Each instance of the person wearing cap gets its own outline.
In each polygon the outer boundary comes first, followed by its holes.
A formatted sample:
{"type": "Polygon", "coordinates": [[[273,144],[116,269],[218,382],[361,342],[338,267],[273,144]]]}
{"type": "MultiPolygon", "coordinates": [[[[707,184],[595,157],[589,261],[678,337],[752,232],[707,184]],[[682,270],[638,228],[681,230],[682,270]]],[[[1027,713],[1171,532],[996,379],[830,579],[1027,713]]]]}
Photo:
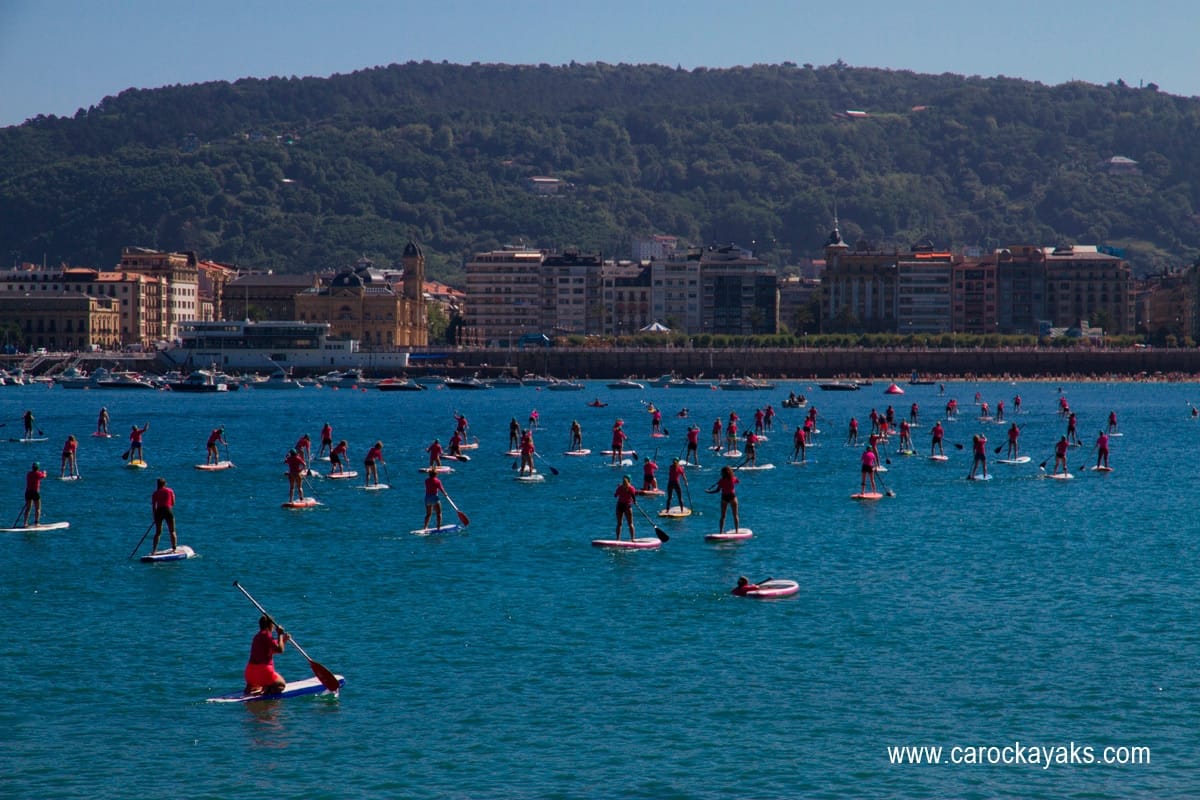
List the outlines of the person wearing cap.
{"type": "Polygon", "coordinates": [[[432,443],[426,450],[429,454],[429,467],[441,467],[441,457],[443,450],[439,439],[435,438],[432,443]]]}
{"type": "Polygon", "coordinates": [[[289,635],[268,616],[264,614],[260,617],[258,633],[253,637],[249,659],[244,671],[245,686],[244,695],[280,694],[286,687],[286,680],[274,669],[273,656],[283,652],[289,635]],[[273,628],[278,638],[271,633],[273,628]]]}
{"type": "Polygon", "coordinates": [[[616,520],[615,539],[620,540],[622,518],[626,521],[629,533],[630,542],[635,539],[635,532],[632,514],[632,506],[636,501],[637,491],[633,485],[629,475],[624,475],[621,483],[613,494],[617,498],[616,509],[616,520]]]}
{"type": "MultiPolygon", "coordinates": [[[[373,446],[369,449],[364,459],[365,476],[364,477],[364,485],[379,485],[378,470],[378,463],[385,463],[382,453],[383,446],[381,441],[376,441],[373,446]]],[[[436,469],[436,465],[431,465],[431,469],[436,469]]]]}
{"type": "Polygon", "coordinates": [[[34,525],[40,525],[41,502],[40,489],[41,481],[47,477],[47,473],[40,468],[39,462],[33,462],[30,470],[26,475],[25,500],[22,512],[23,517],[22,526],[27,528],[29,513],[32,508],[35,516],[34,525]]]}
{"type": "Polygon", "coordinates": [[[69,435],[63,446],[61,454],[60,477],[79,477],[77,466],[76,455],[78,441],[74,435],[69,435]]]}
{"type": "Polygon", "coordinates": [[[158,551],[158,546],[162,531],[162,524],[166,523],[171,543],[171,551],[174,552],[177,548],[177,536],[173,509],[175,504],[175,495],[172,489],[168,487],[165,478],[159,477],[156,482],[156,489],[152,495],[152,509],[155,532],[152,542],[152,553],[158,551]]]}
{"type": "Polygon", "coordinates": [[[671,507],[671,499],[673,494],[678,497],[678,504],[681,508],[684,507],[681,483],[687,484],[686,471],[684,465],[677,456],[672,461],[668,469],[668,481],[666,501],[666,508],[668,511],[671,507]]]}
{"type": "Polygon", "coordinates": [[[208,438],[206,447],[207,451],[206,464],[215,464],[219,463],[220,459],[218,444],[223,444],[227,446],[227,442],[223,439],[224,429],[222,425],[211,432],[208,438]]]}
{"type": "Polygon", "coordinates": [[[288,468],[287,474],[289,483],[289,502],[295,502],[299,500],[304,500],[303,477],[307,467],[307,463],[303,456],[294,449],[290,449],[284,461],[288,468]]]}
{"type": "Polygon", "coordinates": [[[436,467],[430,467],[427,471],[427,476],[424,482],[425,493],[424,497],[425,513],[422,528],[428,530],[431,515],[436,513],[436,528],[442,528],[442,508],[439,495],[444,492],[444,487],[438,475],[436,467]]]}

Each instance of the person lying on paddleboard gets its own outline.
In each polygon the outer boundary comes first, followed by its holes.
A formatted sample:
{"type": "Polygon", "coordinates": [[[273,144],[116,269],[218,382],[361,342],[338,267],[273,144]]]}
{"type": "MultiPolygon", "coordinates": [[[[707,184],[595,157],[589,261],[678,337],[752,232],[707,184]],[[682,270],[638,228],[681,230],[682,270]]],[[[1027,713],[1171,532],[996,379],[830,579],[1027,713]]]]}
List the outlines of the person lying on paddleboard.
{"type": "Polygon", "coordinates": [[[151,553],[157,552],[164,522],[166,523],[171,543],[171,551],[175,552],[177,548],[177,536],[173,509],[175,505],[175,495],[172,489],[168,487],[165,478],[159,477],[156,482],[156,489],[152,495],[152,510],[155,533],[152,542],[151,553]]]}
{"type": "Polygon", "coordinates": [[[61,455],[60,472],[60,477],[70,476],[74,477],[78,477],[78,473],[76,457],[78,442],[74,435],[69,435],[63,446],[61,455]]]}
{"type": "Polygon", "coordinates": [[[616,509],[616,520],[615,539],[620,540],[622,518],[626,521],[629,533],[630,542],[634,540],[635,534],[632,512],[632,507],[636,500],[637,491],[632,484],[630,476],[626,474],[613,494],[617,498],[616,509]]]}
{"type": "Polygon", "coordinates": [[[248,662],[244,670],[245,687],[243,693],[247,695],[262,694],[278,694],[286,688],[286,681],[274,668],[273,655],[283,653],[290,636],[268,616],[264,614],[260,617],[258,633],[253,637],[248,662]],[[278,636],[272,634],[272,628],[278,636]]]}
{"type": "Polygon", "coordinates": [[[442,528],[442,508],[439,495],[444,492],[444,486],[439,478],[436,467],[430,467],[424,483],[424,502],[425,508],[423,529],[428,529],[431,514],[436,513],[436,528],[442,528]]]}
{"type": "Polygon", "coordinates": [[[31,508],[34,512],[34,526],[40,525],[41,503],[40,486],[42,480],[47,477],[47,473],[41,470],[38,462],[33,462],[30,471],[25,475],[26,483],[24,497],[24,506],[22,512],[22,527],[28,527],[28,519],[31,508]]]}

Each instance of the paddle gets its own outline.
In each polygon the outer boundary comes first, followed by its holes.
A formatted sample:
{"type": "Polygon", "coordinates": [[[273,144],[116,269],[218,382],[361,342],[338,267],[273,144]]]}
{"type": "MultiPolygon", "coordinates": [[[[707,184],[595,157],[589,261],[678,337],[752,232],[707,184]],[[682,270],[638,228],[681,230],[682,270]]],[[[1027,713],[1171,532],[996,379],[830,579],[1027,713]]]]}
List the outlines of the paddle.
{"type": "Polygon", "coordinates": [[[450,496],[443,487],[442,491],[447,500],[456,513],[460,522],[464,527],[469,526],[470,521],[467,515],[459,509],[450,496]]]}
{"type": "Polygon", "coordinates": [[[669,536],[666,532],[656,525],[646,512],[636,502],[632,505],[638,509],[641,514],[652,526],[657,537],[661,542],[665,542],[669,541],[669,536]]]}
{"type": "Polygon", "coordinates": [[[882,474],[875,472],[875,478],[876,480],[884,490],[884,494],[889,497],[896,497],[895,493],[888,487],[883,479],[882,474]]]}
{"type": "Polygon", "coordinates": [[[153,521],[147,526],[146,530],[136,546],[127,558],[127,560],[132,558],[138,551],[144,542],[145,539],[154,525],[153,521]]]}
{"type": "MultiPolygon", "coordinates": [[[[300,654],[307,660],[312,671],[326,689],[332,692],[337,692],[340,688],[339,682],[334,674],[325,667],[312,659],[308,655],[294,638],[290,638],[292,643],[300,654]]],[[[235,580],[232,584],[248,598],[262,614],[273,620],[275,619],[235,580]]]]}
{"type": "Polygon", "coordinates": [[[121,456],[122,460],[128,460],[129,456],[130,456],[131,450],[127,450],[122,453],[121,456]]]}
{"type": "Polygon", "coordinates": [[[558,470],[547,462],[545,458],[535,451],[534,455],[538,458],[542,460],[550,471],[552,475],[557,476],[560,474],[558,470]]]}
{"type": "Polygon", "coordinates": [[[686,473],[684,476],[684,486],[687,493],[688,500],[688,504],[689,508],[694,507],[694,506],[690,492],[690,485],[686,478],[686,473]]]}
{"type": "Polygon", "coordinates": [[[386,483],[390,484],[390,477],[387,466],[386,462],[381,459],[380,463],[383,467],[385,479],[386,483]]]}

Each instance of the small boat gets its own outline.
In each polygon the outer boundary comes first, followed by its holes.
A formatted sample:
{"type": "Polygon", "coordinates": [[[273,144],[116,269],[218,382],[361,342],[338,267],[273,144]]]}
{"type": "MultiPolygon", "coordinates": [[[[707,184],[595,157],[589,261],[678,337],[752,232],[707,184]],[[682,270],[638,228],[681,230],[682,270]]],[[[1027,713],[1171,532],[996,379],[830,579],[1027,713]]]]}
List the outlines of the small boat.
{"type": "Polygon", "coordinates": [[[122,371],[120,372],[112,372],[104,379],[97,381],[96,387],[103,389],[155,389],[154,384],[137,373],[122,371]]]}
{"type": "Polygon", "coordinates": [[[218,381],[214,372],[206,370],[195,370],[182,381],[168,383],[167,385],[173,392],[194,393],[209,393],[224,392],[228,390],[227,382],[218,381]]]}
{"type": "Polygon", "coordinates": [[[88,388],[91,384],[91,378],[84,372],[80,370],[75,366],[70,366],[54,379],[55,383],[63,388],[76,389],[88,388]]]}
{"type": "Polygon", "coordinates": [[[832,381],[817,384],[822,391],[859,391],[859,384],[854,382],[832,381]]]}
{"type": "Polygon", "coordinates": [[[641,390],[646,389],[644,385],[630,379],[624,379],[607,384],[607,388],[617,390],[632,389],[641,390]]]}
{"type": "Polygon", "coordinates": [[[785,398],[780,405],[785,408],[804,408],[807,404],[807,398],[803,395],[799,395],[801,396],[785,398]]]}
{"type": "Polygon", "coordinates": [[[510,375],[501,375],[489,381],[493,388],[520,388],[525,384],[519,379],[510,375]]]}
{"type": "Polygon", "coordinates": [[[409,379],[395,377],[383,379],[376,384],[376,388],[381,391],[400,391],[416,392],[428,390],[426,386],[416,381],[409,379]]]}
{"type": "Polygon", "coordinates": [[[264,380],[258,381],[251,385],[256,389],[265,389],[269,390],[286,389],[291,390],[304,388],[300,382],[290,377],[288,373],[283,371],[279,371],[272,374],[264,380]]]}
{"type": "Polygon", "coordinates": [[[444,385],[448,378],[447,376],[434,374],[417,377],[412,380],[418,383],[427,386],[444,385]]]}
{"type": "Polygon", "coordinates": [[[656,388],[668,388],[676,386],[680,383],[680,379],[673,373],[662,375],[649,382],[649,386],[656,388]]]}
{"type": "Polygon", "coordinates": [[[546,388],[552,391],[571,391],[582,390],[586,387],[582,383],[566,380],[553,380],[546,388]]]}
{"type": "Polygon", "coordinates": [[[327,387],[352,389],[359,388],[368,388],[375,385],[376,381],[367,379],[361,369],[355,368],[340,372],[330,372],[320,378],[320,382],[327,387]]]}
{"type": "Polygon", "coordinates": [[[677,384],[672,384],[671,388],[688,389],[713,389],[718,388],[710,382],[688,378],[680,380],[677,384]]]}
{"type": "Polygon", "coordinates": [[[535,375],[528,372],[526,375],[522,376],[521,381],[524,386],[533,386],[538,387],[547,386],[554,382],[554,379],[548,377],[535,375]]]}
{"type": "Polygon", "coordinates": [[[471,376],[464,378],[448,379],[443,383],[447,389],[476,390],[491,389],[489,385],[475,376],[471,376]]]}
{"type": "Polygon", "coordinates": [[[720,382],[719,388],[723,390],[746,391],[752,391],[768,389],[775,389],[774,385],[763,381],[759,381],[748,377],[743,377],[725,380],[720,382]]]}

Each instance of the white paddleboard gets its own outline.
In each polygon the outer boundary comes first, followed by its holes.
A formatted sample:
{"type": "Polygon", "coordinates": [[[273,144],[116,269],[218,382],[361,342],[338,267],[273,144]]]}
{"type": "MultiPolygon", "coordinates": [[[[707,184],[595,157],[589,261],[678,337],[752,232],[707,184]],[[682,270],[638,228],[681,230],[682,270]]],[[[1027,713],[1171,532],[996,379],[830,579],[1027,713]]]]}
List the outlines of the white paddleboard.
{"type": "Polygon", "coordinates": [[[875,473],[887,473],[889,469],[885,466],[879,465],[875,467],[875,473]]]}
{"type": "Polygon", "coordinates": [[[737,471],[756,471],[773,470],[776,466],[771,463],[766,464],[740,466],[737,471]]]}
{"type": "Polygon", "coordinates": [[[390,489],[390,484],[378,483],[376,484],[358,486],[357,488],[366,491],[378,491],[390,489]]]}
{"type": "Polygon", "coordinates": [[[445,524],[439,527],[426,528],[411,530],[410,533],[414,535],[423,536],[452,533],[460,530],[463,526],[456,524],[445,524]]]}
{"type": "MultiPolygon", "coordinates": [[[[221,703],[240,703],[277,700],[306,695],[323,694],[330,694],[315,676],[304,680],[288,683],[283,692],[275,694],[266,694],[246,695],[239,692],[208,698],[208,702],[221,703]]],[[[342,675],[335,675],[339,687],[344,686],[345,680],[342,675]]]]}
{"type": "Polygon", "coordinates": [[[988,481],[992,480],[993,475],[989,474],[985,475],[981,474],[978,474],[974,476],[968,476],[966,480],[973,481],[988,481]]]}
{"type": "Polygon", "coordinates": [[[309,497],[301,500],[285,502],[281,504],[282,508],[289,509],[308,509],[317,507],[323,505],[314,498],[309,497]]]}
{"type": "Polygon", "coordinates": [[[358,478],[359,474],[358,472],[353,470],[343,470],[345,471],[333,473],[333,472],[329,473],[326,477],[331,480],[358,478]]]}
{"type": "Polygon", "coordinates": [[[139,460],[130,460],[126,465],[127,468],[140,469],[144,469],[148,467],[147,461],[139,460]]]}
{"type": "Polygon", "coordinates": [[[751,529],[744,527],[740,527],[735,529],[730,529],[723,532],[710,533],[705,535],[705,540],[710,541],[731,541],[748,539],[752,537],[753,533],[751,529]]]}
{"type": "Polygon", "coordinates": [[[692,515],[692,509],[679,506],[673,506],[659,511],[658,516],[662,518],[666,518],[679,519],[692,515]]]}
{"type": "Polygon", "coordinates": [[[535,471],[533,474],[518,475],[514,478],[518,481],[530,483],[545,481],[544,475],[535,471]]]}
{"type": "Polygon", "coordinates": [[[796,581],[781,579],[774,579],[757,585],[756,589],[750,590],[738,596],[761,599],[767,599],[785,597],[798,593],[800,587],[796,581]]]}
{"type": "Polygon", "coordinates": [[[220,461],[216,463],[196,464],[195,467],[197,470],[208,471],[220,471],[233,468],[234,464],[230,461],[220,461]]]}
{"type": "Polygon", "coordinates": [[[509,450],[506,452],[506,456],[511,457],[518,457],[521,455],[520,450],[509,450]]]}
{"type": "Polygon", "coordinates": [[[945,462],[949,460],[949,457],[945,455],[929,455],[929,460],[937,462],[945,462]]]}
{"type": "MultiPolygon", "coordinates": [[[[454,468],[446,465],[436,467],[437,474],[449,474],[454,472],[454,468]]],[[[428,474],[431,467],[426,466],[417,468],[417,472],[423,472],[428,474]]]]}
{"type": "Polygon", "coordinates": [[[665,491],[657,488],[651,489],[640,489],[636,490],[638,495],[649,496],[661,496],[665,495],[665,491]]]}
{"type": "Polygon", "coordinates": [[[1014,459],[995,459],[995,463],[1009,465],[1017,465],[1029,463],[1031,461],[1031,457],[1027,456],[1020,456],[1014,459]]]}
{"type": "Polygon", "coordinates": [[[1093,471],[1105,473],[1114,471],[1111,467],[1103,466],[1097,466],[1089,468],[1093,471]]]}
{"type": "Polygon", "coordinates": [[[633,463],[631,459],[623,459],[622,461],[614,463],[610,461],[607,466],[616,468],[632,466],[633,463]]]}
{"type": "Polygon", "coordinates": [[[104,438],[106,439],[115,437],[113,434],[98,432],[98,431],[91,434],[94,438],[104,438]]]}
{"type": "Polygon", "coordinates": [[[591,542],[592,546],[611,549],[655,549],[661,547],[661,543],[659,539],[655,537],[647,537],[645,538],[638,538],[631,540],[601,539],[596,539],[591,542]]]}
{"type": "Polygon", "coordinates": [[[81,475],[67,475],[65,476],[60,476],[58,479],[61,481],[69,482],[70,481],[76,481],[81,479],[81,475]]]}
{"type": "Polygon", "coordinates": [[[564,455],[568,456],[579,457],[590,455],[592,451],[590,449],[584,448],[584,449],[564,451],[564,455]]]}
{"type": "Polygon", "coordinates": [[[48,441],[48,437],[13,437],[8,440],[15,443],[39,443],[48,441]]]}
{"type": "Polygon", "coordinates": [[[739,450],[736,449],[732,450],[727,450],[720,454],[727,458],[739,458],[743,457],[743,452],[739,450]]]}
{"type": "Polygon", "coordinates": [[[1059,480],[1070,480],[1074,478],[1074,475],[1070,473],[1052,473],[1045,476],[1050,479],[1059,480]]]}
{"type": "Polygon", "coordinates": [[[70,527],[70,523],[65,521],[60,522],[46,523],[35,525],[30,525],[23,527],[10,527],[0,528],[0,532],[19,533],[41,532],[66,529],[70,527]]]}
{"type": "Polygon", "coordinates": [[[141,557],[140,561],[146,563],[152,563],[184,560],[192,558],[197,555],[191,547],[187,546],[179,546],[174,552],[169,549],[154,551],[141,557]]]}

